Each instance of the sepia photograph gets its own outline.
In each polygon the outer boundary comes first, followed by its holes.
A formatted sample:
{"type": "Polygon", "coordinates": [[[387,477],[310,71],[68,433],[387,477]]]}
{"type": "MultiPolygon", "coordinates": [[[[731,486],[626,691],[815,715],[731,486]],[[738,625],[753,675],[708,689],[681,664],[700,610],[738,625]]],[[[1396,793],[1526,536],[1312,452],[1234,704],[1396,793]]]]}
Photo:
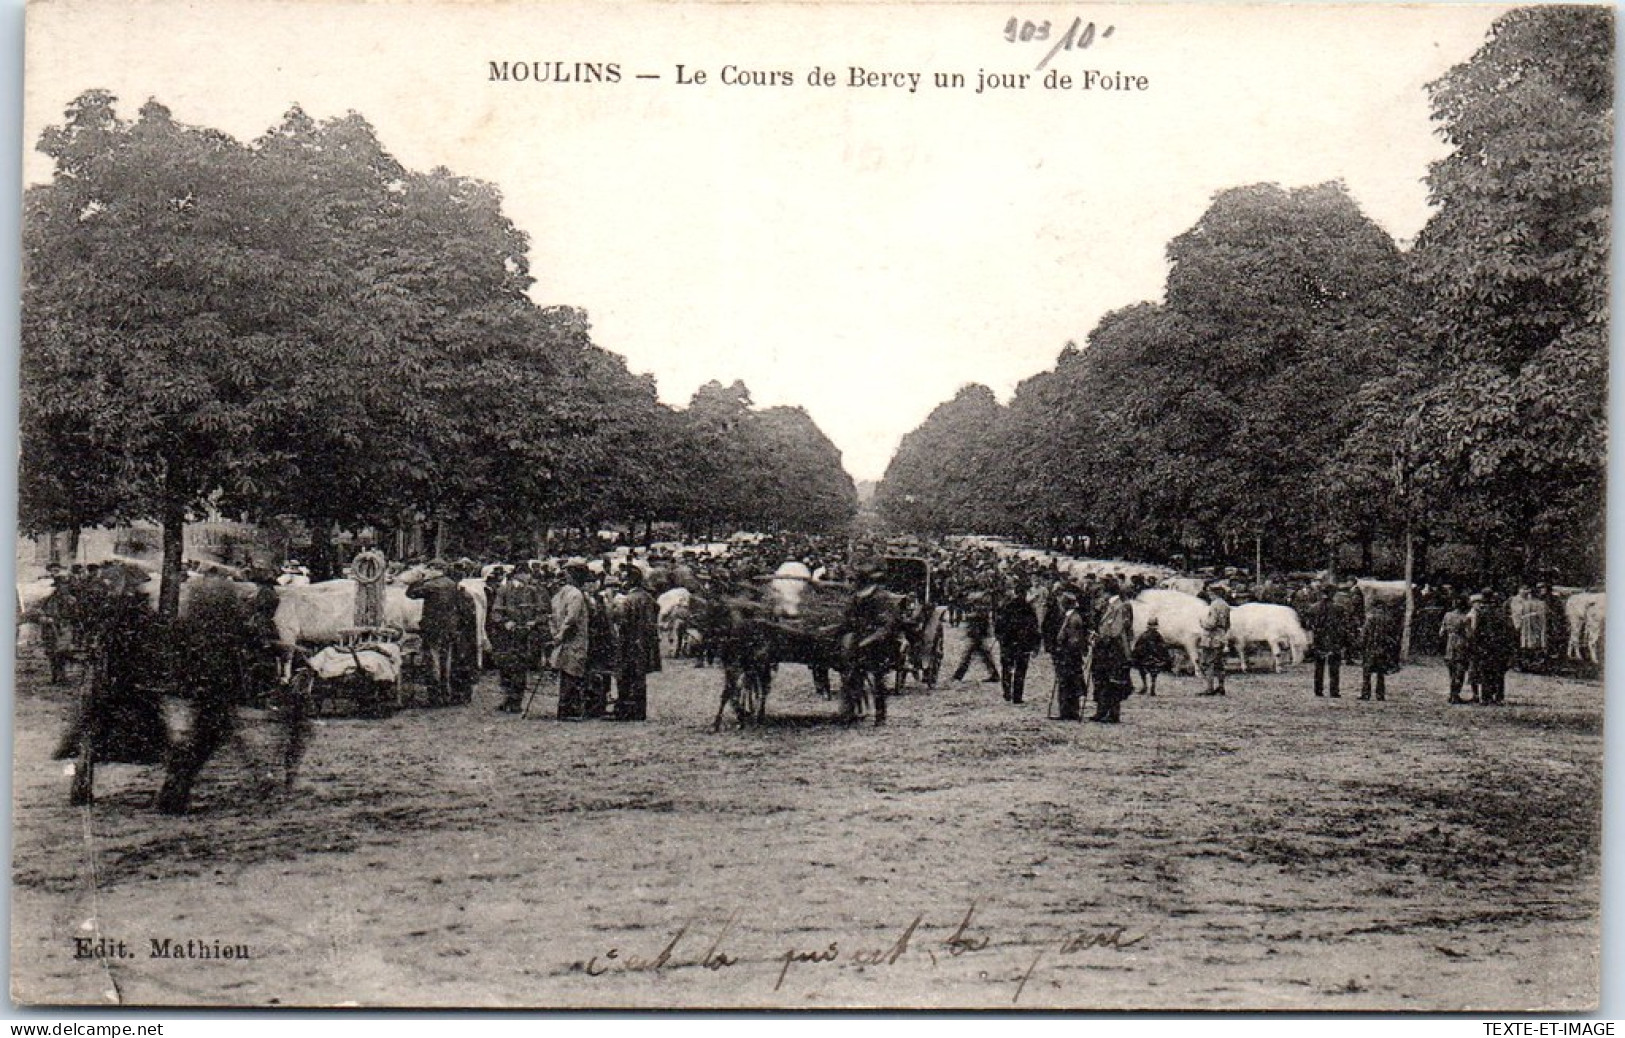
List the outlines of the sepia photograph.
{"type": "Polygon", "coordinates": [[[1589,1013],[1602,1002],[1605,575],[1615,11],[1609,4],[1053,4],[483,0],[33,0],[27,4],[22,129],[11,799],[10,1000],[25,1007],[1589,1013]]]}

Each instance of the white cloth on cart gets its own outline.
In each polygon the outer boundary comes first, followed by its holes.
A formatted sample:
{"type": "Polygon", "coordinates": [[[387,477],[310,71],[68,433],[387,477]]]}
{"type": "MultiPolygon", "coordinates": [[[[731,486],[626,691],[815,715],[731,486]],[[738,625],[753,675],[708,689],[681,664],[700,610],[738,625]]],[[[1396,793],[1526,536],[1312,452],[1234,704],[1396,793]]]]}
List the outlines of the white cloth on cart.
{"type": "Polygon", "coordinates": [[[386,642],[368,644],[351,649],[335,645],[326,647],[310,656],[307,665],[323,680],[336,679],[355,672],[359,668],[375,681],[397,683],[401,679],[402,653],[400,645],[386,642]]]}

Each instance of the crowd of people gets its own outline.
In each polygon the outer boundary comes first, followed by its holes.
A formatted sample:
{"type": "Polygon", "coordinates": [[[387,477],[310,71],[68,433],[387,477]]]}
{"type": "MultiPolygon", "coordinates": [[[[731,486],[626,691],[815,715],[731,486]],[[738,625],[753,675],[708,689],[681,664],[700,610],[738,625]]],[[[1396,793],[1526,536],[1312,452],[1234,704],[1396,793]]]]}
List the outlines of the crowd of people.
{"type": "MultiPolygon", "coordinates": [[[[1147,568],[1105,566],[1081,575],[1054,556],[1037,558],[969,540],[903,544],[803,535],[740,538],[725,545],[649,547],[507,563],[411,559],[389,567],[411,571],[407,596],[424,601],[420,631],[425,654],[439,660],[448,682],[440,704],[471,702],[481,654],[470,584],[483,589],[490,666],[497,671],[503,713],[529,713],[545,673],[557,676],[556,718],[640,722],[649,718],[649,676],[685,646],[664,643],[658,596],[675,589],[725,603],[757,598],[786,560],[801,563],[813,581],[851,589],[844,612],[848,679],[856,672],[879,721],[884,720],[887,676],[902,656],[923,606],[916,595],[888,595],[878,559],[905,552],[930,563],[930,599],[963,634],[965,644],[951,676],[962,682],[976,665],[1011,704],[1023,704],[1032,656],[1048,654],[1055,678],[1049,717],[1077,722],[1092,698],[1096,723],[1119,723],[1138,672],[1140,694],[1156,696],[1158,676],[1174,668],[1172,648],[1153,618],[1135,634],[1140,597],[1160,583],[1147,568]]],[[[54,590],[33,613],[54,683],[66,680],[69,659],[81,658],[98,683],[97,710],[80,712],[61,743],[60,756],[88,750],[95,760],[170,764],[167,809],[184,810],[192,779],[212,752],[230,736],[232,707],[276,683],[280,636],[273,621],[292,566],[254,568],[244,582],[200,574],[187,610],[167,624],[155,616],[149,573],[124,561],[50,569],[54,590]],[[170,745],[160,700],[165,687],[191,697],[208,723],[194,726],[182,746],[170,745]]],[[[1193,669],[1203,682],[1199,695],[1225,696],[1231,608],[1253,600],[1291,604],[1309,634],[1313,695],[1339,698],[1344,663],[1359,665],[1361,700],[1386,700],[1386,677],[1399,666],[1401,613],[1388,602],[1362,594],[1353,581],[1265,581],[1255,587],[1228,574],[1201,584],[1202,618],[1193,669]]],[[[1449,703],[1504,704],[1508,670],[1548,666],[1563,612],[1548,588],[1528,585],[1503,601],[1491,588],[1466,596],[1448,588],[1422,590],[1413,609],[1418,651],[1441,654],[1447,666],[1449,703]]],[[[696,666],[717,655],[717,644],[695,636],[696,666]]]]}

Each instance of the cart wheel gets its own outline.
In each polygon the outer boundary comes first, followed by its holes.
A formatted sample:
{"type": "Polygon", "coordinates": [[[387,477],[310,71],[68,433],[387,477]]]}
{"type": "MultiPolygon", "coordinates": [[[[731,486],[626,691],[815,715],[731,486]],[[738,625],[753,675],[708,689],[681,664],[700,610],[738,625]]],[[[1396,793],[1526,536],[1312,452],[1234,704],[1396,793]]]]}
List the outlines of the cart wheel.
{"type": "Polygon", "coordinates": [[[943,634],[939,626],[936,632],[931,645],[927,652],[923,675],[923,679],[928,689],[935,689],[944,655],[944,645],[943,634]]]}

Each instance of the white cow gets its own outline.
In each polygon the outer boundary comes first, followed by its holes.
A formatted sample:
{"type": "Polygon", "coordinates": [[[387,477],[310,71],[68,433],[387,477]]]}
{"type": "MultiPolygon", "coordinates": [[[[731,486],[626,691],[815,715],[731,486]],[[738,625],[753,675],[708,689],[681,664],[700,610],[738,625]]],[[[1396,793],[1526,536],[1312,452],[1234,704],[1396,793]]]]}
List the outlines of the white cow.
{"type": "Polygon", "coordinates": [[[1570,595],[1565,601],[1564,608],[1569,630],[1568,655],[1571,659],[1584,660],[1589,652],[1590,662],[1599,663],[1605,622],[1605,594],[1601,592],[1584,592],[1570,595]]]}
{"type": "Polygon", "coordinates": [[[775,611],[780,617],[793,618],[800,616],[803,600],[812,582],[812,573],[809,567],[798,561],[787,561],[780,565],[769,582],[775,611]]]}
{"type": "Polygon", "coordinates": [[[1407,583],[1403,580],[1389,580],[1361,579],[1356,581],[1356,587],[1362,596],[1364,607],[1367,612],[1379,605],[1396,608],[1402,607],[1406,596],[1407,583]]]}
{"type": "Polygon", "coordinates": [[[659,629],[663,640],[670,646],[670,654],[674,656],[684,655],[687,648],[687,631],[692,593],[685,587],[675,587],[663,592],[656,599],[659,629]]]}
{"type": "Polygon", "coordinates": [[[1191,672],[1195,675],[1198,658],[1198,645],[1202,632],[1202,622],[1208,611],[1208,605],[1196,596],[1172,589],[1147,589],[1132,600],[1134,636],[1137,640],[1145,632],[1151,619],[1155,618],[1163,641],[1186,652],[1191,672]]]}
{"type": "Polygon", "coordinates": [[[1176,591],[1190,596],[1194,596],[1202,591],[1208,582],[1204,578],[1192,577],[1180,577],[1174,576],[1165,578],[1159,582],[1159,589],[1176,591]]]}
{"type": "MultiPolygon", "coordinates": [[[[279,603],[274,620],[281,643],[290,646],[302,642],[323,644],[339,641],[345,628],[354,628],[357,584],[353,579],[337,579],[304,585],[277,588],[279,603]]],[[[421,624],[423,601],[408,598],[405,584],[392,583],[385,585],[382,624],[416,632],[421,624]]],[[[474,602],[478,652],[481,658],[490,645],[485,628],[487,602],[483,579],[467,578],[459,582],[459,587],[474,602]]]]}
{"type": "Polygon", "coordinates": [[[1309,636],[1303,627],[1295,610],[1287,606],[1267,603],[1247,603],[1233,608],[1231,612],[1230,645],[1240,658],[1244,672],[1248,669],[1246,649],[1249,644],[1265,643],[1270,647],[1276,673],[1281,672],[1280,655],[1283,648],[1288,651],[1291,662],[1295,665],[1301,662],[1310,642],[1309,636]]]}

